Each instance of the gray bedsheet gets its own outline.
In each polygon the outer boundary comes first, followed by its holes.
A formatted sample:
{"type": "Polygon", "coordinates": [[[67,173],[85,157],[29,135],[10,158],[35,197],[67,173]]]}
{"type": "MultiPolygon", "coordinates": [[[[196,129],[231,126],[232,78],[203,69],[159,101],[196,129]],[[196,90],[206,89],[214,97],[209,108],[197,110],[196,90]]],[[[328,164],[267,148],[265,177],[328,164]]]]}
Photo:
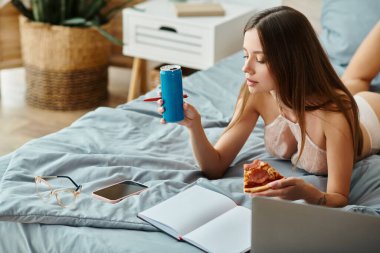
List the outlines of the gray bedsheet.
{"type": "MultiPolygon", "coordinates": [[[[31,141],[7,156],[0,158],[0,229],[2,236],[0,252],[104,252],[198,252],[198,249],[186,243],[179,242],[163,233],[136,217],[137,213],[170,197],[193,184],[197,184],[226,194],[240,205],[250,207],[250,198],[242,193],[242,165],[258,158],[268,160],[286,176],[296,176],[301,177],[323,190],[326,186],[326,178],[311,175],[300,169],[293,169],[288,161],[280,161],[266,154],[263,142],[263,120],[259,121],[256,128],[226,174],[222,179],[210,181],[203,177],[193,157],[187,131],[184,127],[174,124],[161,125],[159,121],[160,117],[156,111],[156,104],[143,102],[141,98],[116,108],[99,108],[85,115],[70,126],[56,133],[31,141]],[[64,209],[52,202],[46,203],[37,198],[33,179],[37,175],[67,175],[84,186],[75,208],[64,209]],[[93,198],[91,194],[95,189],[125,179],[137,180],[150,188],[139,195],[128,198],[117,204],[112,205],[93,198]]],[[[231,118],[238,91],[243,80],[243,75],[240,70],[243,61],[241,52],[224,60],[211,69],[197,73],[184,80],[184,90],[189,96],[187,101],[197,107],[202,116],[202,123],[211,142],[215,142],[231,118]]],[[[350,197],[350,205],[345,210],[375,214],[380,214],[380,156],[372,156],[356,164],[353,175],[350,197]]],[[[154,91],[144,97],[156,95],[154,91]]]]}

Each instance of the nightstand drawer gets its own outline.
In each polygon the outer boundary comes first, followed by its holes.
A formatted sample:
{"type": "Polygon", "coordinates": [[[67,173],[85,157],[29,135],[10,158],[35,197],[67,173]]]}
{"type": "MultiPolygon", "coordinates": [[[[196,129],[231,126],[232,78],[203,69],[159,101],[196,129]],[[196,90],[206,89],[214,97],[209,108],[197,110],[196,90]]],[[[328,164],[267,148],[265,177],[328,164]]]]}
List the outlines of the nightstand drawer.
{"type": "Polygon", "coordinates": [[[210,48],[209,44],[210,40],[210,32],[207,33],[207,29],[201,28],[195,26],[171,23],[167,21],[153,18],[149,19],[138,17],[128,18],[128,29],[127,41],[129,50],[135,54],[151,55],[159,60],[164,59],[168,62],[172,62],[185,61],[187,66],[194,66],[198,67],[206,64],[210,48]]]}
{"type": "Polygon", "coordinates": [[[253,12],[253,8],[245,6],[230,4],[222,4],[226,12],[225,16],[211,17],[182,17],[180,18],[176,16],[173,3],[166,0],[152,0],[138,4],[136,9],[125,9],[123,12],[123,36],[125,45],[123,49],[123,53],[130,56],[162,62],[174,64],[196,69],[205,69],[212,66],[221,59],[241,49],[243,40],[242,31],[245,24],[253,12]]]}

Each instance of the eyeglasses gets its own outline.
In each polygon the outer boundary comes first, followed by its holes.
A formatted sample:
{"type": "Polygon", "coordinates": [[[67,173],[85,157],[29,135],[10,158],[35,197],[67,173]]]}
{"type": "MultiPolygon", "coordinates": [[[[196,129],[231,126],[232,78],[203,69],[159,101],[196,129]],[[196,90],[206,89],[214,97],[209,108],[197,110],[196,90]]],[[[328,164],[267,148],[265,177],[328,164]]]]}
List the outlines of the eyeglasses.
{"type": "Polygon", "coordinates": [[[58,204],[62,207],[66,207],[70,206],[75,203],[75,201],[80,194],[80,191],[83,185],[78,185],[74,180],[67,176],[36,176],[35,179],[36,192],[39,197],[43,200],[48,201],[53,194],[58,204]],[[46,181],[50,179],[55,179],[57,178],[65,178],[70,180],[75,186],[75,188],[62,188],[54,189],[51,184],[46,181]]]}

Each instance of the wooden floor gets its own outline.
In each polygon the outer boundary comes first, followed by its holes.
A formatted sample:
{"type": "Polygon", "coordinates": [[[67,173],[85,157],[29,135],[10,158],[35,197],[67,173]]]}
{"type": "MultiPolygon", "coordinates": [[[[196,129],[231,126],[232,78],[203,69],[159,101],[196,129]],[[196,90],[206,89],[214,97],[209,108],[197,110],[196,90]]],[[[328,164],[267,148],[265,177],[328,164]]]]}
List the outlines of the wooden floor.
{"type": "MultiPolygon", "coordinates": [[[[25,73],[23,68],[16,68],[14,69],[1,70],[0,75],[1,92],[0,105],[0,156],[13,151],[31,139],[37,138],[59,130],[69,125],[75,120],[90,110],[73,111],[69,112],[53,111],[39,109],[28,106],[25,102],[25,73]]],[[[127,98],[128,85],[130,80],[130,69],[111,67],[109,71],[109,99],[102,105],[113,107],[125,102],[127,98]]]]}

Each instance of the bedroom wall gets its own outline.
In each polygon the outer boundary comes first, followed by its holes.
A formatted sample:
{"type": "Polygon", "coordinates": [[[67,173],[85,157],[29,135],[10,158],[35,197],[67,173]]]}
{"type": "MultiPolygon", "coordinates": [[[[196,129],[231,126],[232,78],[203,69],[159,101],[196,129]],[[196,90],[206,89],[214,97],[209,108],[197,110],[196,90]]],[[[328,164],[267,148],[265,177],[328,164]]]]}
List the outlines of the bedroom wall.
{"type": "Polygon", "coordinates": [[[319,20],[321,11],[321,8],[323,0],[263,0],[218,0],[218,2],[237,3],[246,5],[250,5],[259,3],[261,8],[263,8],[271,6],[280,5],[280,4],[289,6],[298,10],[305,14],[305,15],[310,21],[318,33],[320,32],[320,24],[319,20]]]}
{"type": "Polygon", "coordinates": [[[302,12],[309,20],[318,34],[321,32],[320,17],[321,13],[321,9],[323,0],[293,0],[283,0],[281,4],[286,5],[296,9],[302,12]]]}

